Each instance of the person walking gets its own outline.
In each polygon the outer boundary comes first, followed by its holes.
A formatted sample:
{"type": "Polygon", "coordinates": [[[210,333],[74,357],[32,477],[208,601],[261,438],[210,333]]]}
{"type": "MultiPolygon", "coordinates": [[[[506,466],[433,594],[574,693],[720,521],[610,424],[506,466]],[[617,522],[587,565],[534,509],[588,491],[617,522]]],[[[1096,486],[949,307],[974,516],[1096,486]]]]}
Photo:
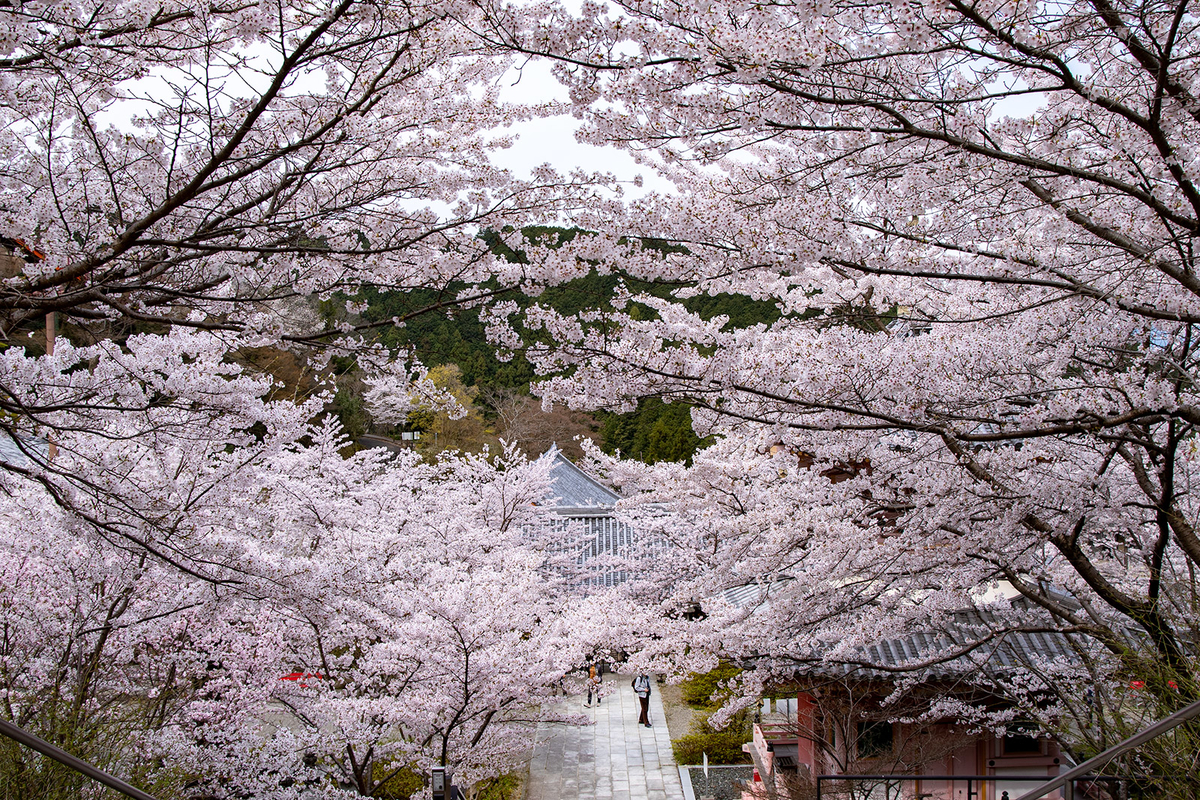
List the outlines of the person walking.
{"type": "Polygon", "coordinates": [[[597,668],[594,664],[589,669],[589,675],[587,681],[587,690],[588,692],[586,704],[589,708],[592,704],[593,692],[596,698],[596,705],[601,704],[601,691],[602,681],[597,668]]]}
{"type": "Polygon", "coordinates": [[[642,724],[648,727],[652,727],[649,718],[649,707],[651,688],[651,683],[649,677],[644,673],[638,675],[631,684],[639,699],[640,707],[640,715],[638,719],[638,724],[642,724]]]}

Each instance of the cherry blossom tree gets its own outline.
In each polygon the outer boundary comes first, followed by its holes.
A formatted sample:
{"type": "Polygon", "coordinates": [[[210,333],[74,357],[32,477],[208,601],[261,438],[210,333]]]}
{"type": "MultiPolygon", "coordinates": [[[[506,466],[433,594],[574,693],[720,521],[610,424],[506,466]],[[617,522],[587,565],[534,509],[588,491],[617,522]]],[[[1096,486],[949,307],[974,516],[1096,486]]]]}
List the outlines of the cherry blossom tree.
{"type": "Polygon", "coordinates": [[[680,544],[676,601],[757,580],[773,588],[772,615],[713,609],[691,651],[756,658],[783,671],[812,658],[868,662],[860,648],[883,637],[944,626],[955,609],[984,604],[995,613],[996,624],[927,659],[979,663],[996,643],[1019,632],[1056,631],[1079,650],[1073,664],[1031,664],[1003,693],[1027,707],[1038,692],[1061,730],[1084,750],[1113,742],[1128,724],[1196,700],[1197,540],[1194,494],[1197,410],[1194,329],[1200,310],[1194,246],[1200,227],[1196,18],[1189,3],[847,3],[629,2],[571,11],[546,3],[534,24],[513,9],[487,30],[492,40],[532,57],[548,57],[576,103],[585,140],[624,146],[676,183],[678,194],[639,200],[622,217],[578,215],[575,223],[597,234],[544,258],[581,258],[643,278],[677,282],[670,299],[617,292],[611,308],[569,318],[538,307],[522,318],[493,316],[497,340],[512,347],[524,329],[556,341],[532,355],[548,377],[539,388],[549,401],[627,409],[641,395],[688,401],[698,430],[724,437],[691,468],[612,466],[616,477],[678,507],[681,521],[664,529],[680,544]],[[688,299],[726,292],[771,302],[782,313],[778,321],[737,329],[693,312],[688,299]],[[1130,680],[1142,686],[1144,710],[1127,714],[1130,680]],[[637,236],[677,245],[648,252],[633,244],[637,236]]]}
{"type": "MultiPolygon", "coordinates": [[[[418,776],[434,762],[457,766],[467,781],[503,771],[519,748],[531,707],[580,657],[567,639],[563,605],[535,501],[547,493],[545,470],[508,453],[423,464],[404,454],[387,463],[371,453],[344,458],[347,442],[323,415],[328,358],[355,359],[364,372],[368,403],[385,415],[454,405],[417,364],[370,344],[371,328],[405,321],[362,322],[358,288],[442,290],[425,314],[543,282],[535,268],[495,258],[481,231],[510,229],[595,198],[591,179],[543,171],[523,182],[491,164],[490,153],[507,142],[496,129],[542,112],[500,103],[497,80],[509,61],[472,35],[484,12],[470,3],[59,4],[30,2],[0,8],[0,148],[0,242],[11,254],[0,260],[0,546],[4,573],[3,714],[122,772],[143,764],[140,780],[191,781],[216,795],[294,796],[306,788],[376,795],[405,770],[418,776]],[[245,354],[282,349],[317,375],[317,390],[297,399],[245,354]]],[[[82,791],[74,778],[61,778],[67,795],[82,791]]]]}
{"type": "Polygon", "coordinates": [[[301,455],[320,476],[296,472],[269,485],[272,528],[295,540],[284,574],[304,569],[326,595],[323,603],[307,598],[254,608],[277,616],[296,680],[281,682],[279,661],[259,671],[256,692],[272,688],[256,714],[246,715],[235,703],[180,727],[182,762],[219,767],[222,780],[252,792],[267,791],[278,778],[270,769],[245,769],[245,741],[254,739],[253,727],[267,719],[276,728],[257,764],[269,764],[278,750],[312,762],[289,777],[324,783],[324,773],[345,789],[370,796],[404,770],[422,773],[431,763],[455,766],[464,785],[505,772],[528,746],[539,702],[582,657],[570,641],[560,587],[530,532],[545,513],[532,504],[548,490],[546,464],[527,464],[510,452],[498,469],[482,457],[450,459],[429,466],[408,452],[367,481],[352,470],[339,476],[311,456],[311,448],[301,455]],[[319,505],[312,502],[314,485],[326,484],[319,505]]]}
{"type": "MultiPolygon", "coordinates": [[[[546,170],[533,181],[518,181],[488,159],[507,140],[491,131],[541,111],[500,103],[496,84],[508,61],[484,49],[463,24],[482,15],[469,4],[216,4],[208,6],[127,4],[23,3],[0,10],[3,170],[0,174],[0,242],[9,250],[0,287],[0,335],[10,345],[0,399],[2,437],[24,451],[23,467],[6,460],[3,468],[33,470],[60,502],[142,487],[133,476],[92,474],[80,462],[107,469],[87,447],[100,450],[201,432],[225,409],[240,408],[236,424],[214,426],[216,450],[304,435],[295,423],[318,410],[260,403],[281,393],[269,381],[229,380],[249,349],[287,349],[320,378],[330,356],[357,357],[368,380],[384,379],[406,399],[423,369],[366,342],[372,326],[403,324],[402,318],[364,324],[351,298],[365,282],[382,290],[443,289],[441,297],[415,315],[513,290],[529,272],[495,257],[478,232],[583,200],[592,190],[581,177],[576,186],[546,170]],[[83,386],[101,377],[111,356],[113,387],[83,386]],[[53,375],[87,368],[96,378],[53,375]],[[488,289],[452,289],[486,281],[488,289]],[[35,362],[57,345],[63,352],[35,362]]],[[[253,449],[217,457],[249,462],[253,449]]],[[[141,502],[117,495],[117,507],[141,502]]]]}
{"type": "MultiPolygon", "coordinates": [[[[575,617],[545,546],[547,510],[534,504],[548,492],[548,462],[528,462],[512,450],[490,461],[486,456],[448,457],[429,465],[410,452],[385,460],[371,451],[343,460],[337,429],[313,429],[307,446],[283,448],[214,504],[195,510],[188,519],[193,534],[229,542],[222,575],[194,576],[143,551],[110,547],[30,480],[9,494],[3,518],[15,521],[3,540],[0,563],[6,579],[0,671],[6,714],[120,773],[140,763],[143,780],[223,796],[292,797],[305,789],[384,797],[399,777],[423,775],[433,764],[454,766],[465,785],[508,771],[528,746],[543,698],[586,656],[575,642],[597,622],[575,617]]],[[[59,776],[68,793],[80,791],[79,779],[59,776]]]]}
{"type": "Polygon", "coordinates": [[[487,248],[475,237],[480,225],[503,224],[507,214],[547,199],[537,185],[516,183],[489,162],[488,151],[505,143],[487,132],[525,113],[498,102],[495,79],[507,66],[474,45],[454,18],[473,14],[469,5],[444,4],[279,3],[214,5],[201,10],[185,5],[26,3],[3,11],[5,55],[0,64],[5,83],[4,235],[40,255],[6,283],[1,307],[7,337],[25,322],[56,311],[69,322],[167,323],[305,342],[328,341],[332,333],[288,300],[341,289],[353,292],[365,279],[384,289],[429,288],[490,274],[487,248]]]}

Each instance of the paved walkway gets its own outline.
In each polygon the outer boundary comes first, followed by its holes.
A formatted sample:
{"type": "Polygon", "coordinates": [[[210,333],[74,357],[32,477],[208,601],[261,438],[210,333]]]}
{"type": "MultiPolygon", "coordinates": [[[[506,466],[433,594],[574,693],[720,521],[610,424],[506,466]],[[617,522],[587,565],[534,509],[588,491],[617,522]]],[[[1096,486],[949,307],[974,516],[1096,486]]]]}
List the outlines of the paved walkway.
{"type": "Polygon", "coordinates": [[[605,696],[601,705],[585,708],[583,695],[569,698],[570,710],[584,711],[595,723],[587,726],[539,725],[531,762],[527,800],[683,800],[684,796],[677,767],[674,763],[660,695],[656,690],[652,692],[650,710],[651,729],[637,725],[638,701],[631,687],[632,676],[606,675],[604,681],[605,696]]]}

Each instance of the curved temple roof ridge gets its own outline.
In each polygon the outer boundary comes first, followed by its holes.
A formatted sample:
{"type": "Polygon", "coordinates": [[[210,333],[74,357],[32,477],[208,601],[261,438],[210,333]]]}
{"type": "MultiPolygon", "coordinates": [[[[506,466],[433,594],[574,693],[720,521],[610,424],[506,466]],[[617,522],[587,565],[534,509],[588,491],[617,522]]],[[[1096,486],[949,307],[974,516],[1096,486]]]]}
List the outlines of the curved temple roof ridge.
{"type": "Polygon", "coordinates": [[[540,458],[552,461],[550,470],[553,501],[552,506],[558,508],[591,508],[611,510],[621,498],[619,494],[602,484],[568,459],[555,444],[540,458]]]}

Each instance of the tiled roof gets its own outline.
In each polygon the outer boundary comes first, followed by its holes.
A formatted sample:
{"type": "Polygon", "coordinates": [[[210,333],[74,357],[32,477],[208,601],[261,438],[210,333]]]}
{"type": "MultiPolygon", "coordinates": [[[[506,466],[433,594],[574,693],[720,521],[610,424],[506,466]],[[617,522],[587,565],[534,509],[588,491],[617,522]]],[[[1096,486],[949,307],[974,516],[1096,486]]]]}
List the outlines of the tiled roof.
{"type": "MultiPolygon", "coordinates": [[[[1011,630],[1000,635],[995,634],[1013,626],[1011,621],[988,609],[966,608],[953,614],[948,624],[939,630],[917,631],[869,645],[839,661],[815,660],[797,671],[802,674],[847,675],[878,678],[894,677],[897,670],[931,661],[938,662],[912,670],[932,679],[952,677],[983,665],[990,671],[1010,672],[1041,661],[1075,661],[1080,657],[1065,634],[1011,630]],[[984,641],[982,646],[939,663],[937,659],[963,650],[973,643],[984,641]]],[[[769,604],[772,584],[753,583],[724,590],[721,595],[727,602],[741,609],[762,608],[769,604]]],[[[1012,601],[1012,608],[1020,612],[1026,627],[1052,626],[1028,600],[1018,597],[1012,601]]],[[[1061,602],[1071,602],[1064,596],[1061,602]]]]}
{"type": "Polygon", "coordinates": [[[593,508],[611,510],[620,496],[591,477],[565,457],[556,446],[541,457],[552,460],[551,473],[553,504],[556,508],[573,509],[593,508]]]}
{"type": "MultiPolygon", "coordinates": [[[[864,648],[862,661],[877,665],[885,669],[874,669],[849,665],[841,667],[845,672],[878,677],[891,674],[889,669],[926,662],[961,651],[977,642],[985,642],[967,653],[918,670],[930,678],[949,677],[960,674],[965,670],[984,666],[991,672],[1008,673],[1045,661],[1075,661],[1080,657],[1066,635],[1061,633],[1011,630],[1012,622],[989,610],[965,609],[954,614],[950,622],[942,630],[914,632],[898,638],[886,640],[864,648]]],[[[1023,610],[1026,627],[1037,627],[1041,621],[1050,627],[1049,620],[1042,620],[1036,610],[1023,598],[1012,602],[1013,608],[1023,610]]]]}
{"type": "Polygon", "coordinates": [[[751,583],[724,590],[721,594],[724,599],[736,608],[743,609],[762,606],[769,592],[770,584],[760,583],[751,583]]]}
{"type": "Polygon", "coordinates": [[[566,458],[557,447],[553,447],[540,458],[550,461],[551,487],[547,497],[547,505],[555,511],[560,532],[570,533],[569,540],[558,544],[560,551],[570,555],[578,572],[576,579],[578,589],[584,594],[600,589],[623,584],[632,577],[630,558],[642,544],[639,535],[631,526],[614,515],[616,503],[620,496],[594,479],[566,458]]]}
{"type": "Polygon", "coordinates": [[[30,466],[30,460],[25,451],[34,452],[40,458],[46,458],[48,454],[48,444],[45,440],[38,438],[29,438],[22,436],[19,444],[8,432],[0,431],[0,463],[22,468],[30,466]]]}

